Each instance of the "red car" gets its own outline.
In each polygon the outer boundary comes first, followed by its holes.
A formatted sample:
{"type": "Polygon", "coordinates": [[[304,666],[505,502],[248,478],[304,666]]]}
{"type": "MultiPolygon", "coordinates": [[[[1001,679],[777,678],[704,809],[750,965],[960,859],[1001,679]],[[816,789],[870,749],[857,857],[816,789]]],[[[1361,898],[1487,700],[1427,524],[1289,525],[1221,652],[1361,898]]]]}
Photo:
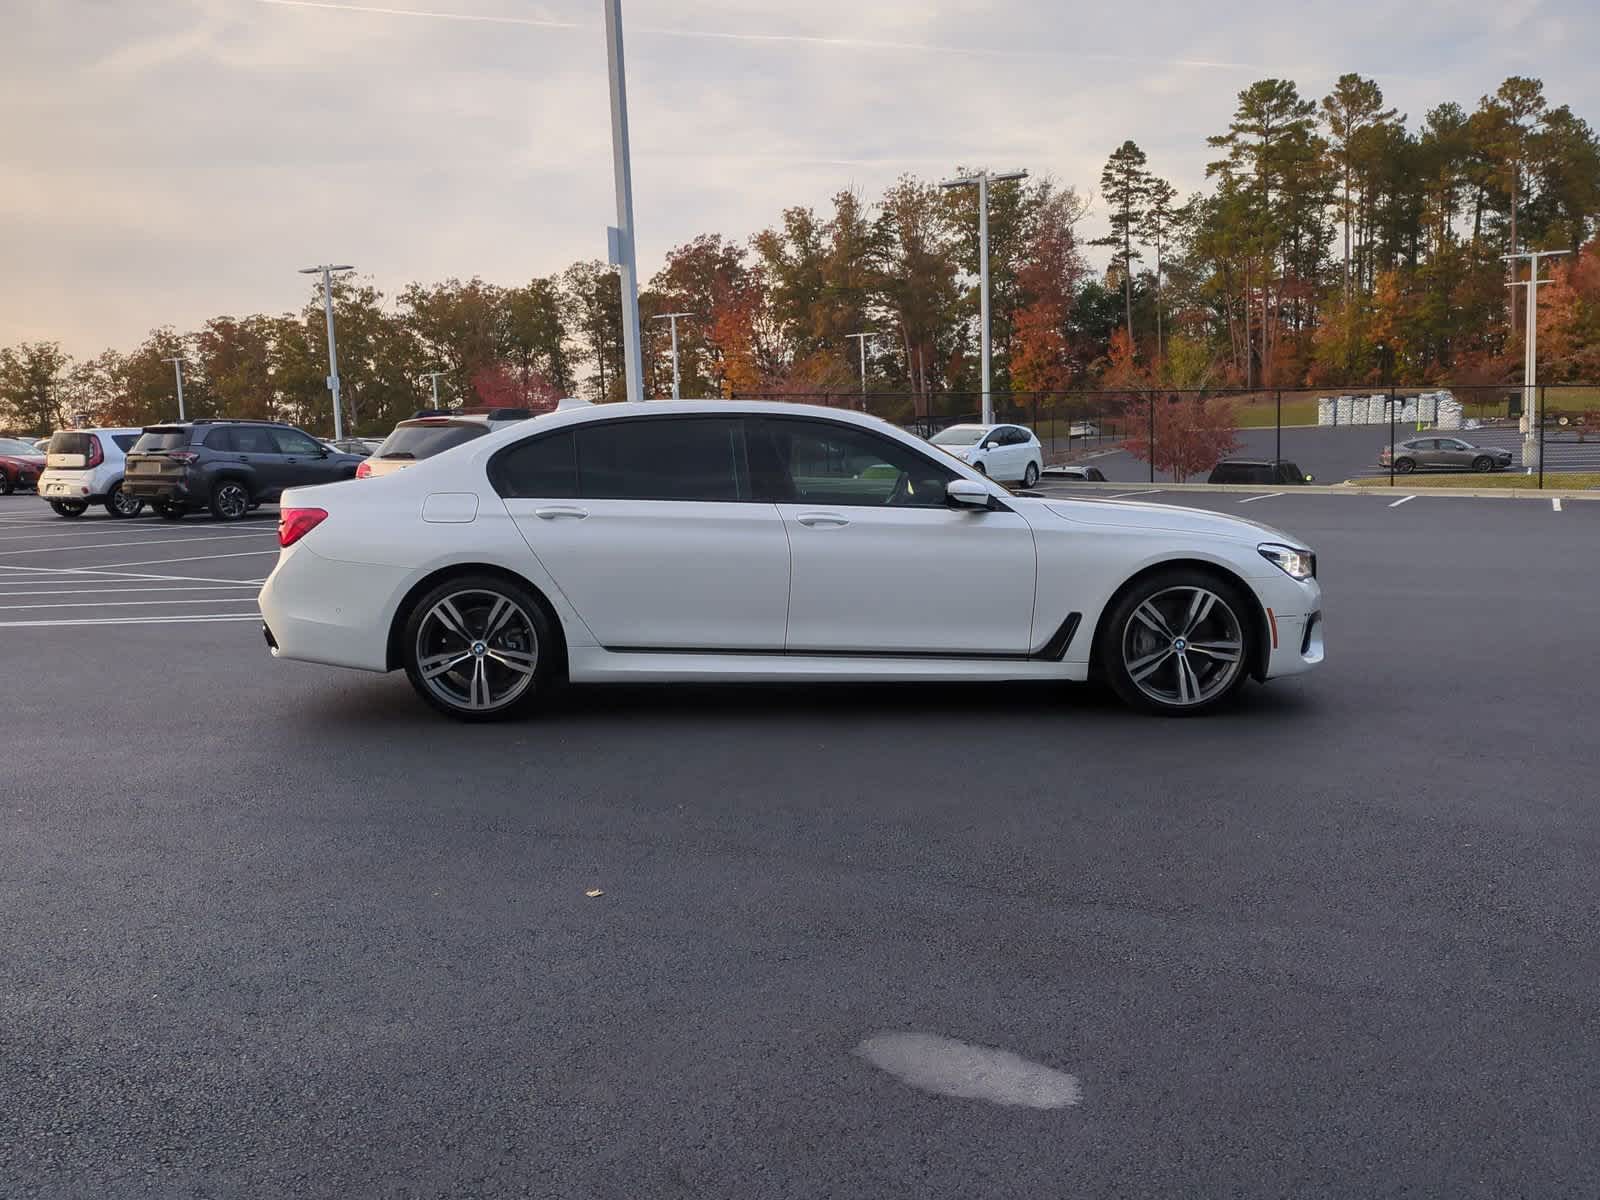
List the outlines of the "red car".
{"type": "Polygon", "coordinates": [[[12,438],[0,438],[0,495],[8,495],[20,488],[36,488],[38,478],[45,466],[45,457],[32,443],[12,438]]]}

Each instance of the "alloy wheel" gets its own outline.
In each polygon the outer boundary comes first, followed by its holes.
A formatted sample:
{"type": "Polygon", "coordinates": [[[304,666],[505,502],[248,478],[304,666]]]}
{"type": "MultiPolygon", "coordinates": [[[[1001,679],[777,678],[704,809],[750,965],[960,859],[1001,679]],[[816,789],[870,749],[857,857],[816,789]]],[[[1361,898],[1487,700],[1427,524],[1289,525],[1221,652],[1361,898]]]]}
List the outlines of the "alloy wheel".
{"type": "Polygon", "coordinates": [[[495,591],[475,588],[453,592],[430,606],[417,628],[415,651],[416,675],[436,698],[454,710],[479,713],[502,708],[516,701],[534,684],[539,664],[538,636],[532,619],[519,603],[495,591]]]}
{"type": "Polygon", "coordinates": [[[1226,692],[1243,668],[1245,642],[1238,617],[1222,596],[1203,586],[1182,585],[1155,592],[1138,605],[1128,620],[1122,638],[1122,656],[1129,678],[1144,695],[1165,707],[1180,708],[1201,705],[1226,692]]]}
{"type": "Polygon", "coordinates": [[[123,517],[131,517],[136,516],[143,510],[144,502],[141,498],[130,495],[119,485],[115,489],[112,495],[111,502],[117,514],[123,517]]]}
{"type": "Polygon", "coordinates": [[[249,500],[248,495],[243,487],[236,483],[223,483],[219,488],[214,501],[218,516],[228,520],[240,519],[248,512],[249,500]]]}

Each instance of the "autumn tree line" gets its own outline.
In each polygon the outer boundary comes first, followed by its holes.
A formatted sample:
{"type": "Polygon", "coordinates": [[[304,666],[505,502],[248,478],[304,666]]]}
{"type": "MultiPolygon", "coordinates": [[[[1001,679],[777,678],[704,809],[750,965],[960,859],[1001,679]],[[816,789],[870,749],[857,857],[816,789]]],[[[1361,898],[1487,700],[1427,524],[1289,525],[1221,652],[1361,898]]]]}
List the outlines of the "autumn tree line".
{"type": "MultiPolygon", "coordinates": [[[[1539,80],[1512,76],[1470,110],[1448,101],[1414,119],[1387,105],[1378,82],[1348,73],[1323,98],[1303,97],[1291,80],[1264,79],[1240,91],[1229,127],[1212,137],[1207,188],[1183,198],[1133,140],[1113,149],[1093,193],[1040,178],[993,186],[989,209],[995,388],[1036,393],[1132,384],[1214,388],[1512,382],[1521,376],[1522,308],[1505,255],[1530,249],[1566,249],[1539,301],[1541,378],[1548,382],[1600,380],[1600,141],[1585,120],[1548,100],[1539,80]],[[1106,272],[1087,269],[1085,244],[1110,250],[1106,272]]],[[[859,387],[856,333],[868,332],[868,390],[897,395],[908,412],[928,411],[934,397],[978,390],[976,193],[906,176],[874,201],[843,190],[822,210],[797,206],[745,242],[708,232],[674,249],[641,292],[646,393],[671,393],[666,313],[678,311],[683,395],[846,395],[859,387]]],[[[620,291],[614,270],[595,260],[514,287],[454,279],[384,295],[361,278],[336,282],[338,357],[349,428],[375,433],[430,402],[435,371],[443,402],[530,403],[569,393],[607,401],[623,395],[620,291]]],[[[140,347],[75,361],[49,341],[0,349],[0,421],[15,430],[44,430],[84,413],[101,422],[136,425],[174,416],[172,357],[185,359],[188,414],[278,417],[327,431],[326,343],[320,294],[299,313],[212,318],[196,331],[157,328],[140,347]]]]}

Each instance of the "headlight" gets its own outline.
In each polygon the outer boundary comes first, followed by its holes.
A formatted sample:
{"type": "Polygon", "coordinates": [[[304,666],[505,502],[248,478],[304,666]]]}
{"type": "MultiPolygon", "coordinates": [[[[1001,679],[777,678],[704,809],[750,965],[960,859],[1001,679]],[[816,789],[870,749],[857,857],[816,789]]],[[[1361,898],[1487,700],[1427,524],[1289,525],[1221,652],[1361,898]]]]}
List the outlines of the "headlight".
{"type": "Polygon", "coordinates": [[[1316,578],[1316,555],[1311,551],[1279,544],[1266,543],[1258,546],[1259,553],[1291,577],[1300,581],[1316,578]]]}

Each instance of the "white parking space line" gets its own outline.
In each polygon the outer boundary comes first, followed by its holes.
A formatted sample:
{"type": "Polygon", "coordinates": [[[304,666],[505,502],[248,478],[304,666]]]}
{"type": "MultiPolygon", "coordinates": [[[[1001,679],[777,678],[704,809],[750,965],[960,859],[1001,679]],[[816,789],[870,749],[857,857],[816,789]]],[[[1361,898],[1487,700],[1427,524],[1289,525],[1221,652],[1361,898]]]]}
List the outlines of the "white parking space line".
{"type": "Polygon", "coordinates": [[[1398,507],[1416,498],[1416,495],[1408,495],[1394,501],[1387,506],[1391,508],[1398,507]]]}
{"type": "Polygon", "coordinates": [[[1162,489],[1144,489],[1146,490],[1133,491],[1114,494],[1104,497],[1108,499],[1126,498],[1134,496],[1153,495],[1160,494],[1162,489]]]}
{"type": "Polygon", "coordinates": [[[148,545],[181,543],[192,544],[198,541],[215,541],[236,540],[269,536],[276,537],[275,531],[262,531],[257,532],[196,538],[192,537],[169,538],[140,542],[119,541],[90,543],[72,543],[67,545],[7,550],[0,550],[0,556],[11,556],[57,552],[68,552],[104,548],[124,549],[133,546],[143,547],[148,545]]]}
{"type": "Polygon", "coordinates": [[[115,600],[100,600],[66,603],[57,602],[30,604],[0,604],[0,611],[51,609],[71,609],[117,607],[193,605],[237,604],[248,597],[222,596],[205,599],[115,600]]]}
{"type": "MultiPolygon", "coordinates": [[[[241,590],[259,588],[260,583],[249,582],[237,584],[166,586],[122,587],[80,586],[75,588],[21,591],[0,591],[0,601],[23,597],[52,596],[94,596],[112,594],[157,595],[164,596],[170,593],[193,592],[236,592],[241,590]]],[[[65,583],[73,580],[47,580],[43,583],[65,583]]],[[[8,583],[0,580],[2,586],[19,586],[15,581],[8,583]]],[[[42,581],[30,580],[20,586],[30,586],[42,581]]]]}
{"type": "Polygon", "coordinates": [[[1553,511],[1558,512],[1563,511],[1562,500],[1558,497],[1553,497],[1552,500],[1553,511]]]}
{"type": "Polygon", "coordinates": [[[258,612],[231,614],[201,614],[178,616],[147,616],[91,618],[45,619],[10,621],[0,621],[0,628],[28,628],[152,624],[180,624],[238,622],[246,621],[259,623],[262,616],[258,612]]]}
{"type": "MultiPolygon", "coordinates": [[[[220,554],[190,556],[100,564],[93,568],[82,568],[86,571],[104,571],[122,567],[155,565],[169,563],[199,561],[268,555],[276,556],[279,552],[278,548],[254,551],[245,551],[220,554]]],[[[0,568],[16,566],[14,564],[0,563],[0,568]]],[[[224,580],[206,580],[203,582],[228,582],[224,580]]],[[[72,570],[69,568],[58,568],[58,570],[72,570]]]]}
{"type": "Polygon", "coordinates": [[[47,583],[81,582],[87,579],[103,578],[118,582],[131,581],[162,581],[223,584],[252,584],[259,587],[266,579],[232,580],[208,577],[174,576],[159,574],[108,570],[104,568],[33,567],[19,564],[0,564],[0,581],[4,581],[4,572],[28,574],[10,582],[47,583]],[[39,576],[64,576],[60,579],[40,579],[39,576]]]}
{"type": "Polygon", "coordinates": [[[1245,499],[1238,501],[1239,504],[1245,504],[1267,499],[1276,498],[1285,494],[1284,493],[1275,493],[1263,494],[1249,497],[1245,499]]]}

